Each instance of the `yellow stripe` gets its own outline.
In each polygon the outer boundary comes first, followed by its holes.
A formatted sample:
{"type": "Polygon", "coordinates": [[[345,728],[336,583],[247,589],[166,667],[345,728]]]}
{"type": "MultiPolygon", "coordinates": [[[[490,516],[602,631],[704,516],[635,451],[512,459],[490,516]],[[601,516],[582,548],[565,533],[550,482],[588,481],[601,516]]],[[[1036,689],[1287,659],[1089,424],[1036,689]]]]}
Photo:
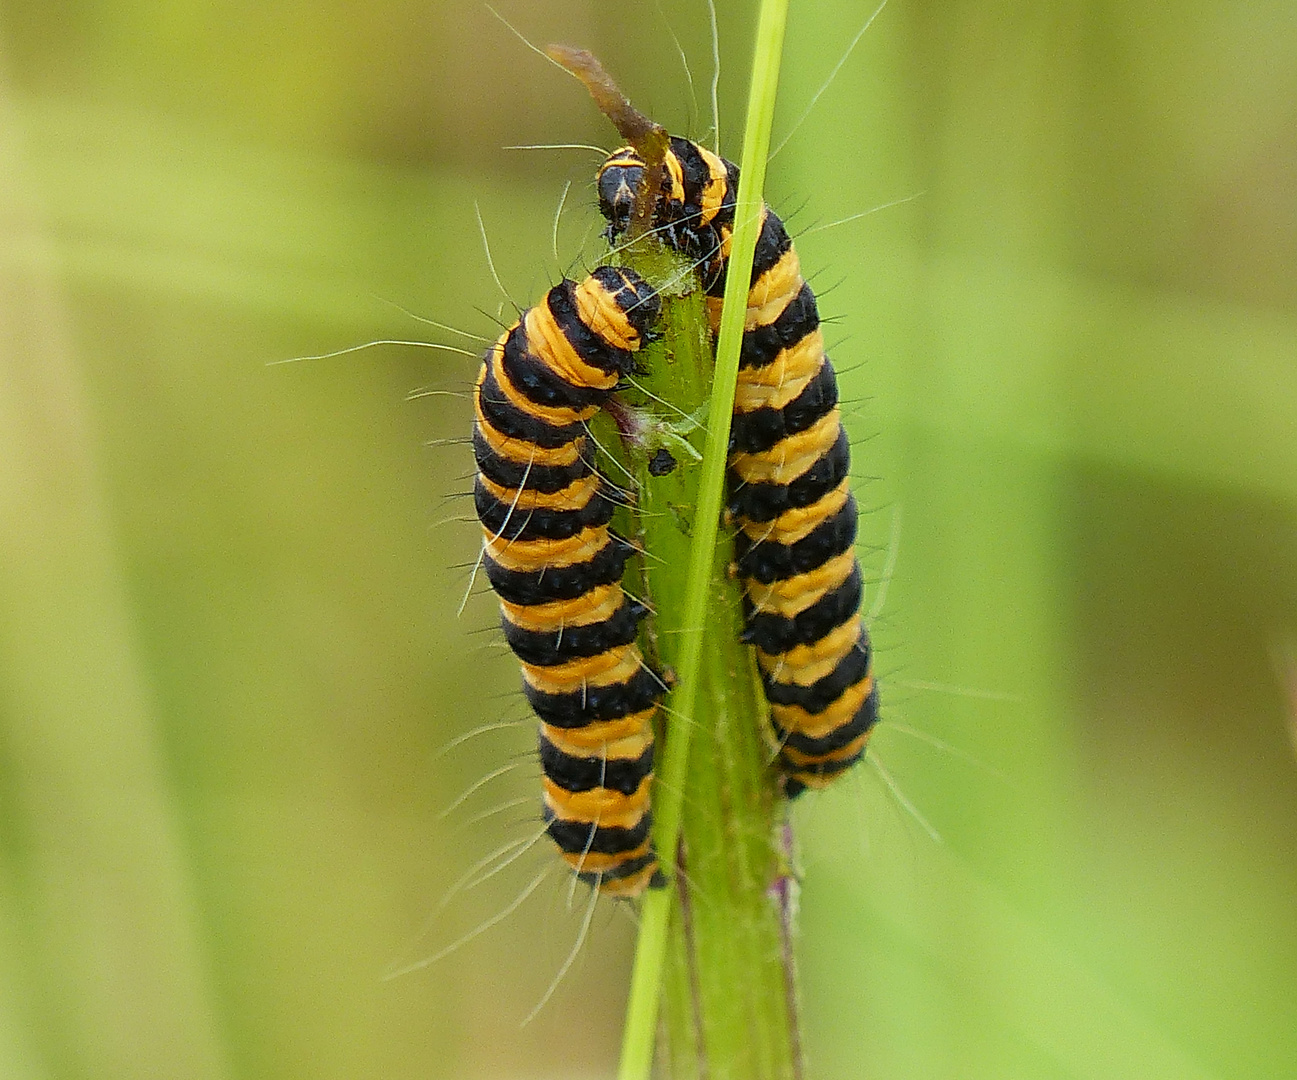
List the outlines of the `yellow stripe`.
{"type": "MultiPolygon", "coordinates": [[[[722,260],[728,262],[731,254],[733,242],[733,228],[728,225],[721,225],[719,229],[721,241],[719,249],[719,254],[722,260]]],[[[723,304],[723,297],[717,301],[723,304]]]]}
{"type": "Polygon", "coordinates": [[[767,672],[772,680],[784,685],[806,687],[831,674],[838,666],[854,649],[858,648],[861,631],[861,624],[859,618],[853,618],[846,624],[854,629],[853,638],[842,647],[815,661],[795,666],[785,664],[772,669],[767,672]]]}
{"type": "Polygon", "coordinates": [[[683,180],[683,168],[674,151],[668,149],[665,156],[664,164],[667,171],[670,187],[668,197],[671,201],[677,204],[683,203],[685,195],[683,180]]]}
{"type": "Polygon", "coordinates": [[[800,541],[843,508],[849,496],[849,479],[844,479],[837,487],[809,506],[787,510],[771,522],[741,522],[742,531],[755,542],[770,542],[788,545],[800,541]]]}
{"type": "MultiPolygon", "coordinates": [[[[625,878],[601,881],[599,888],[603,895],[614,898],[634,898],[639,896],[647,887],[658,868],[656,859],[639,871],[625,878]]],[[[630,861],[628,856],[624,861],[630,861]]],[[[646,852],[649,845],[645,845],[646,852]]]]}
{"type": "Polygon", "coordinates": [[[543,509],[563,511],[583,510],[601,488],[601,478],[593,473],[556,492],[546,493],[527,488],[515,489],[496,484],[484,475],[479,474],[478,480],[486,490],[506,505],[520,511],[543,509]]]}
{"type": "Polygon", "coordinates": [[[812,788],[821,789],[827,787],[836,779],[836,775],[824,776],[808,772],[804,773],[795,770],[800,766],[804,768],[820,764],[826,764],[851,760],[858,754],[864,751],[872,733],[871,728],[842,748],[825,755],[809,755],[790,747],[783,748],[782,755],[785,762],[794,768],[793,777],[812,788]]]}
{"type": "Polygon", "coordinates": [[[560,377],[572,385],[610,391],[616,384],[617,378],[583,361],[557,323],[547,303],[541,303],[528,310],[524,316],[530,352],[541,359],[560,377]]]}
{"type": "Polygon", "coordinates": [[[623,593],[619,583],[599,586],[574,599],[551,601],[534,605],[515,604],[501,599],[500,606],[503,614],[509,623],[523,630],[536,632],[559,631],[566,626],[583,626],[599,622],[611,617],[621,605],[623,593]]]}
{"type": "Polygon", "coordinates": [[[742,453],[731,455],[729,465],[744,482],[787,484],[803,474],[831,448],[837,440],[840,427],[840,410],[836,407],[808,429],[785,438],[769,450],[759,453],[742,453]]]}
{"type": "Polygon", "coordinates": [[[817,663],[827,657],[841,657],[859,637],[859,620],[855,619],[843,624],[810,645],[800,645],[782,654],[769,654],[758,648],[755,653],[761,669],[776,678],[785,670],[794,670],[817,663]]]}
{"type": "Polygon", "coordinates": [[[544,667],[523,662],[520,664],[525,682],[540,693],[561,694],[578,692],[585,688],[601,688],[623,684],[645,666],[637,644],[632,644],[610,649],[593,657],[582,657],[557,665],[544,667]]]}
{"type": "MultiPolygon", "coordinates": [[[[705,300],[710,328],[714,337],[718,333],[720,320],[723,307],[723,298],[707,296],[705,300]]],[[[723,248],[723,254],[728,255],[728,251],[723,248]]]]}
{"type": "Polygon", "coordinates": [[[509,540],[499,537],[488,537],[483,541],[486,552],[505,570],[533,571],[548,567],[567,567],[589,562],[609,541],[608,528],[591,526],[570,538],[559,540],[509,540]]]}
{"type": "MultiPolygon", "coordinates": [[[[517,408],[551,426],[564,426],[589,419],[599,411],[596,405],[585,406],[578,409],[544,406],[534,403],[511,384],[503,366],[503,338],[492,347],[489,359],[495,381],[507,400],[517,408]]],[[[534,352],[534,342],[529,342],[529,351],[534,352]]],[[[477,391],[480,397],[481,391],[480,384],[477,391]]],[[[537,310],[533,307],[528,315],[537,310]]]]}
{"type": "Polygon", "coordinates": [[[580,457],[585,445],[585,434],[581,435],[569,442],[554,448],[542,448],[527,440],[505,435],[494,427],[482,410],[481,389],[486,378],[488,369],[487,363],[482,364],[475,386],[474,401],[476,425],[493,452],[509,461],[523,465],[552,466],[562,467],[574,464],[580,457]]]}
{"type": "Polygon", "coordinates": [[[771,363],[758,367],[744,367],[739,369],[734,411],[741,412],[763,407],[782,408],[797,397],[820,371],[825,360],[822,333],[817,329],[803,337],[799,342],[780,351],[771,363]]]}
{"type": "Polygon", "coordinates": [[[546,739],[565,755],[578,758],[599,758],[607,762],[636,761],[653,745],[654,739],[651,730],[642,730],[635,734],[613,740],[590,738],[590,728],[607,726],[602,724],[575,729],[563,729],[542,723],[542,729],[546,739]]]}
{"type": "Polygon", "coordinates": [[[600,176],[610,168],[619,167],[643,167],[644,162],[633,147],[626,146],[618,149],[604,162],[599,171],[600,176]]]}
{"type": "Polygon", "coordinates": [[[613,742],[646,734],[651,735],[652,730],[651,721],[658,707],[654,704],[647,709],[614,720],[589,723],[580,728],[563,729],[541,722],[540,727],[545,736],[557,744],[562,741],[573,746],[594,749],[607,742],[613,742]]]}
{"type": "MultiPolygon", "coordinates": [[[[638,349],[641,343],[639,332],[634,328],[625,312],[609,290],[595,276],[589,276],[577,286],[575,297],[578,316],[599,338],[607,344],[617,348],[633,351],[638,349]]],[[[618,375],[603,375],[605,382],[598,385],[609,389],[616,384],[618,375]]]]}
{"type": "Polygon", "coordinates": [[[629,796],[608,788],[597,788],[581,792],[570,792],[556,784],[547,777],[542,777],[544,803],[563,821],[580,824],[594,824],[600,827],[634,828],[648,811],[651,777],[644,777],[635,793],[629,796]]]}
{"type": "Polygon", "coordinates": [[[812,606],[828,593],[844,584],[857,564],[854,550],[850,550],[827,561],[811,571],[765,585],[750,579],[746,582],[746,591],[756,613],[767,613],[789,618],[793,617],[812,606]]]}
{"type": "Polygon", "coordinates": [[[771,714],[785,731],[793,732],[811,738],[824,738],[852,719],[873,688],[873,678],[870,674],[849,688],[824,711],[813,715],[797,705],[771,705],[771,714]]]}
{"type": "Polygon", "coordinates": [[[791,247],[780,257],[778,262],[758,278],[749,291],[745,321],[745,331],[773,324],[800,291],[803,283],[798,257],[795,248],[791,247]]]}
{"type": "Polygon", "coordinates": [[[563,467],[572,465],[580,458],[585,447],[585,434],[580,435],[572,441],[555,448],[542,448],[527,440],[505,436],[492,426],[481,412],[480,401],[475,398],[478,428],[482,433],[487,444],[496,455],[512,463],[523,466],[532,465],[538,467],[563,467]]]}
{"type": "Polygon", "coordinates": [[[701,224],[709,224],[720,210],[725,196],[728,190],[728,174],[723,161],[720,157],[698,144],[693,144],[709,168],[709,178],[700,193],[699,202],[701,210],[701,224]]]}
{"type": "MultiPolygon", "coordinates": [[[[651,853],[651,842],[647,841],[637,847],[625,852],[609,854],[593,853],[561,853],[561,857],[578,873],[593,873],[614,870],[626,863],[651,853]]],[[[610,895],[637,895],[637,892],[621,892],[615,891],[625,882],[611,881],[606,888],[601,885],[601,890],[610,895]]]]}

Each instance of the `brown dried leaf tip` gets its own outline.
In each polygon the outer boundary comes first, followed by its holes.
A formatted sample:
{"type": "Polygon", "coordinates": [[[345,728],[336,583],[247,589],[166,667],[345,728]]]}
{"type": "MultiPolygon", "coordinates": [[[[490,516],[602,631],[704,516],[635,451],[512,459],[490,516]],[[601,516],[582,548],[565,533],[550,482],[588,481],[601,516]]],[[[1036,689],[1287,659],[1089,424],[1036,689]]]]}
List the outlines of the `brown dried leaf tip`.
{"type": "Polygon", "coordinates": [[[631,222],[628,239],[632,241],[647,231],[656,200],[656,192],[651,189],[657,182],[671,140],[666,130],[634,108],[595,56],[589,51],[559,44],[552,44],[546,47],[547,55],[584,84],[600,111],[605,114],[645,163],[641,190],[637,192],[635,212],[631,222]]]}

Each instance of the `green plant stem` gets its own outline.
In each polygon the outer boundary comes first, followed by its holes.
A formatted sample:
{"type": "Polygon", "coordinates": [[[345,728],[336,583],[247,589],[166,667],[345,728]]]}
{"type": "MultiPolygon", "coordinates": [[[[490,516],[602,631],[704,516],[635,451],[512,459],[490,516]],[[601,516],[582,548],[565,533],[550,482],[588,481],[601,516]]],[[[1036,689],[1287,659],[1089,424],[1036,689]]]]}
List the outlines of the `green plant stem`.
{"type": "MultiPolygon", "coordinates": [[[[730,266],[719,333],[706,432],[691,531],[683,619],[675,649],[677,686],[669,698],[669,731],[655,789],[655,840],[668,869],[679,842],[693,729],[701,723],[698,714],[708,603],[715,598],[709,585],[717,573],[718,537],[730,425],[751,266],[760,225],[763,187],[787,11],[787,0],[763,0],[757,31],[730,266]]],[[[673,907],[673,890],[660,890],[647,893],[641,908],[641,925],[632,977],[619,1077],[623,1080],[646,1080],[650,1073],[673,907]]],[[[755,727],[756,713],[746,718],[755,727]]]]}

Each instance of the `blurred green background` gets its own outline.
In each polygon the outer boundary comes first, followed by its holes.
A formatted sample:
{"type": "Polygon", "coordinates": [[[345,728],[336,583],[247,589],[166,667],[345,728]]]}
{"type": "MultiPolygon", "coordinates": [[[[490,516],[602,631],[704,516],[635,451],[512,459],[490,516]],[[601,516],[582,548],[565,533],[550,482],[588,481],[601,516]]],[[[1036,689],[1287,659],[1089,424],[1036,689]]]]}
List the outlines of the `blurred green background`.
{"type": "MultiPolygon", "coordinates": [[[[483,255],[476,205],[505,291],[521,305],[597,253],[591,152],[504,150],[515,143],[615,143],[582,91],[475,2],[7,0],[0,10],[0,1069],[3,1078],[605,1077],[615,1060],[634,921],[625,908],[601,907],[575,968],[536,1021],[519,1028],[572,947],[584,908],[555,870],[515,913],[437,964],[385,981],[385,972],[432,956],[504,908],[554,859],[540,844],[483,885],[441,899],[478,860],[535,830],[533,733],[482,585],[456,618],[478,541],[469,500],[467,432],[473,357],[394,345],[293,365],[268,363],[394,337],[481,348],[416,316],[489,337],[511,314],[483,255]],[[457,735],[503,720],[519,722],[452,747],[457,735]],[[448,814],[458,792],[510,765],[448,814]]],[[[771,166],[770,199],[799,232],[852,413],[867,573],[888,585],[874,628],[887,707],[872,766],[796,811],[804,868],[801,980],[812,1075],[827,1078],[1276,1078],[1297,1076],[1297,20],[1292,3],[891,2],[771,166]],[[832,228],[831,223],[911,195],[915,199],[832,228]]],[[[710,44],[705,4],[498,3],[527,37],[592,47],[642,108],[681,133],[708,135],[710,44]],[[693,102],[672,31],[693,70],[693,102]]],[[[793,3],[775,142],[793,126],[874,5],[793,3]]],[[[720,143],[737,155],[754,5],[720,1],[720,143]]]]}

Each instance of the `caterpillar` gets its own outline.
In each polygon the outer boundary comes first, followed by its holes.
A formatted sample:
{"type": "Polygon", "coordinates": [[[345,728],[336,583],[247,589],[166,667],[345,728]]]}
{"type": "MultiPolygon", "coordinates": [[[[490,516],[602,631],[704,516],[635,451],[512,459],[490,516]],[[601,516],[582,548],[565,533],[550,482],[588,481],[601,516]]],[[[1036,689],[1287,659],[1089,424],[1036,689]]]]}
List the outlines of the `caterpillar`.
{"type": "MultiPolygon", "coordinates": [[[[836,375],[824,349],[815,295],[802,276],[796,252],[780,218],[764,206],[749,287],[729,450],[729,509],[736,525],[736,567],[744,585],[747,620],[742,640],[754,646],[768,704],[784,792],[791,798],[808,788],[822,788],[861,758],[879,713],[869,637],[861,619],[862,577],[854,551],[858,511],[849,487],[850,449],[840,416],[836,375]]],[[[739,169],[692,141],[672,136],[663,164],[651,226],[665,244],[698,265],[714,329],[718,324],[732,240],[739,169]]],[[[596,186],[610,244],[627,229],[646,165],[633,147],[615,150],[599,169],[596,186]]]]}
{"type": "Polygon", "coordinates": [[[524,693],[540,720],[539,743],[545,828],[576,875],[608,896],[632,897],[663,880],[650,836],[655,711],[664,689],[663,677],[646,663],[635,640],[647,608],[625,595],[620,580],[633,546],[609,527],[614,508],[614,490],[592,464],[586,424],[633,365],[661,308],[657,294],[633,271],[601,266],[580,283],[564,279],[502,335],[485,354],[474,392],[475,507],[483,530],[482,566],[499,600],[504,637],[521,664],[524,693]]]}

